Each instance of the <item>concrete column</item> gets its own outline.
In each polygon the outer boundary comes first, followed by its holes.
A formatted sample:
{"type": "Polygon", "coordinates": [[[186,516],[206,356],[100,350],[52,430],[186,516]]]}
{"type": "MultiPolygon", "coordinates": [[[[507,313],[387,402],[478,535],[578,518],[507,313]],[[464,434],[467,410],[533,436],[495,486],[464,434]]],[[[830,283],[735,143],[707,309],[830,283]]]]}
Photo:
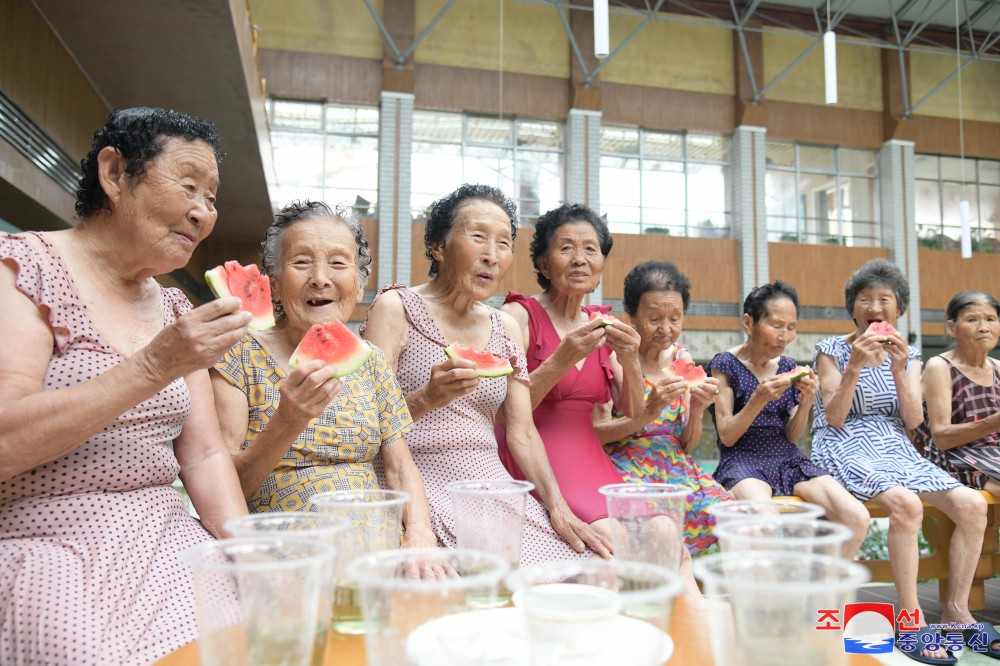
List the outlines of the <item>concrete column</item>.
{"type": "Polygon", "coordinates": [[[765,150],[766,128],[751,126],[739,126],[734,133],[732,144],[732,170],[731,179],[733,190],[733,237],[739,241],[741,286],[740,304],[750,289],[770,281],[765,200],[765,150]]]}
{"type": "MultiPolygon", "coordinates": [[[[565,199],[567,203],[578,203],[586,205],[600,214],[600,140],[601,112],[581,109],[570,109],[565,128],[566,138],[565,199]]],[[[602,284],[598,284],[597,288],[589,295],[589,304],[602,304],[602,284]]]]}
{"type": "Polygon", "coordinates": [[[921,308],[918,247],[915,210],[914,142],[900,140],[891,140],[884,143],[878,155],[879,198],[882,235],[882,245],[889,250],[889,259],[898,265],[909,282],[910,294],[910,303],[906,313],[897,321],[896,327],[901,333],[914,335],[912,344],[921,347],[920,315],[921,308]]]}
{"type": "Polygon", "coordinates": [[[411,187],[411,165],[414,94],[382,91],[381,98],[379,147],[378,206],[378,245],[375,255],[375,265],[377,288],[394,283],[411,284],[411,220],[410,209],[411,187]]]}

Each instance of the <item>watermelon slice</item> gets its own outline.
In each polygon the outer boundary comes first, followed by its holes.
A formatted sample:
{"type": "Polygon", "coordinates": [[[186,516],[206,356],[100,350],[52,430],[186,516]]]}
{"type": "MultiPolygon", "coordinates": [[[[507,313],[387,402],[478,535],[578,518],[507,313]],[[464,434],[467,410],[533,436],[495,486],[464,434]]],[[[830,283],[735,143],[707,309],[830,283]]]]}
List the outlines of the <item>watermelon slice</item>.
{"type": "Polygon", "coordinates": [[[373,352],[373,348],[354,334],[346,325],[338,320],[312,326],[296,348],[289,360],[289,364],[293,369],[302,363],[316,359],[322,360],[326,365],[333,365],[336,369],[335,377],[343,377],[354,372],[363,365],[373,352]]]}
{"type": "Polygon", "coordinates": [[[880,335],[880,342],[883,344],[889,344],[890,342],[889,336],[899,332],[891,325],[886,322],[876,321],[869,325],[868,330],[880,335]]]}
{"type": "Polygon", "coordinates": [[[487,351],[482,353],[476,352],[473,348],[455,343],[453,343],[444,349],[445,354],[449,359],[459,358],[476,362],[477,376],[486,378],[499,377],[513,373],[513,368],[508,359],[502,359],[487,351]]]}
{"type": "Polygon", "coordinates": [[[706,372],[702,366],[697,365],[690,361],[684,358],[678,358],[668,366],[661,369],[666,377],[678,377],[687,380],[689,389],[692,389],[704,383],[707,378],[706,372]]]}
{"type": "Polygon", "coordinates": [[[605,327],[612,325],[613,322],[605,315],[601,313],[597,312],[591,312],[589,315],[589,319],[592,321],[596,319],[600,319],[601,321],[600,326],[605,327]]]}
{"type": "Polygon", "coordinates": [[[810,374],[811,370],[810,366],[797,366],[792,370],[783,374],[783,376],[788,377],[793,382],[794,382],[810,374]]]}
{"type": "Polygon", "coordinates": [[[261,274],[257,264],[252,264],[244,267],[235,261],[229,261],[204,273],[206,280],[213,293],[219,298],[235,296],[242,300],[242,310],[250,313],[253,317],[248,326],[253,329],[264,330],[275,326],[269,279],[261,274]]]}

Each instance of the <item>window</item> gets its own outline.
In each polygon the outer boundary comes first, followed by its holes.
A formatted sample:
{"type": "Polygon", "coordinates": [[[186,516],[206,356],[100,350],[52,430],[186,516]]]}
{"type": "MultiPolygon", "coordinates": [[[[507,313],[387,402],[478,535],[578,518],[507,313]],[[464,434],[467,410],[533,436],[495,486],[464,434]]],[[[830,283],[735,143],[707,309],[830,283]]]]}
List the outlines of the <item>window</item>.
{"type": "Polygon", "coordinates": [[[729,139],[722,136],[659,132],[606,126],[601,128],[600,190],[602,212],[606,214],[611,231],[622,233],[661,233],[679,236],[728,237],[730,233],[731,197],[729,182],[729,139]]]}
{"type": "Polygon", "coordinates": [[[768,241],[819,244],[823,243],[862,247],[878,247],[881,241],[878,223],[876,154],[872,151],[767,141],[765,191],[768,241]]]}
{"type": "Polygon", "coordinates": [[[280,207],[293,200],[309,198],[333,205],[347,203],[354,207],[355,214],[362,216],[374,215],[377,200],[379,115],[378,108],[325,103],[270,99],[269,104],[272,143],[277,184],[271,198],[280,207]]]}
{"type": "Polygon", "coordinates": [[[516,201],[520,222],[530,224],[542,213],[560,205],[563,200],[562,168],[563,152],[563,125],[555,122],[474,116],[454,112],[414,111],[411,188],[412,215],[416,218],[424,218],[433,201],[449,193],[464,183],[480,183],[495,186],[516,201]]]}
{"type": "Polygon", "coordinates": [[[914,167],[916,219],[919,244],[924,247],[954,250],[960,249],[960,221],[959,204],[963,199],[969,201],[970,212],[969,217],[974,251],[1000,252],[1000,241],[997,234],[1000,205],[1000,161],[965,159],[963,164],[960,158],[916,154],[914,167]]]}

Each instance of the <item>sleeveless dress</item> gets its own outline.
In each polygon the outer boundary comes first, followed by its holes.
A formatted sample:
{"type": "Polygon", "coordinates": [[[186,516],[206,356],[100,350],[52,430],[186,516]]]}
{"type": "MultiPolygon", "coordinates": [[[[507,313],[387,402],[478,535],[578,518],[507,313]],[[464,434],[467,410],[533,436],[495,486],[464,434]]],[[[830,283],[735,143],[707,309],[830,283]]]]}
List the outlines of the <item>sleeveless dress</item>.
{"type": "MultiPolygon", "coordinates": [[[[923,446],[925,457],[946,471],[963,485],[982,490],[988,479],[1000,480],[1000,433],[996,432],[966,444],[944,451],[935,446],[928,425],[927,406],[924,402],[924,421],[915,432],[915,440],[923,446]]],[[[951,423],[956,424],[973,422],[997,412],[1000,408],[1000,376],[995,362],[991,361],[993,380],[991,386],[983,386],[971,380],[947,359],[942,357],[949,366],[952,383],[952,404],[951,423]]]]}
{"type": "MultiPolygon", "coordinates": [[[[297,438],[259,490],[249,497],[247,504],[251,512],[305,510],[312,495],[319,492],[379,488],[374,463],[380,456],[381,447],[403,437],[412,425],[410,414],[384,353],[377,348],[361,368],[342,379],[343,387],[318,418],[313,419],[297,438]]],[[[245,393],[249,407],[248,428],[243,448],[249,447],[265,428],[279,406],[281,384],[286,378],[286,372],[252,334],[248,334],[216,363],[215,368],[227,382],[245,393]]]]}
{"type": "MultiPolygon", "coordinates": [[[[834,477],[860,500],[865,501],[894,487],[902,486],[914,492],[932,492],[956,488],[961,485],[943,470],[921,456],[907,437],[902,422],[897,416],[899,405],[895,382],[891,372],[891,358],[887,357],[878,368],[863,367],[858,379],[851,407],[842,428],[831,427],[827,420],[820,390],[815,403],[812,460],[829,470],[834,477]]],[[[817,343],[814,364],[819,352],[831,356],[841,373],[845,371],[851,352],[849,344],[840,336],[833,336],[817,343]]],[[[919,351],[911,347],[907,370],[920,361],[919,351]]]]}
{"type": "MultiPolygon", "coordinates": [[[[597,490],[603,485],[623,483],[623,477],[605,453],[593,427],[592,417],[595,404],[611,402],[610,388],[614,380],[610,359],[611,351],[605,344],[587,356],[581,369],[572,366],[567,373],[550,391],[533,412],[533,420],[545,446],[549,462],[563,495],[572,511],[582,520],[589,523],[608,517],[607,501],[597,490]]],[[[561,339],[544,308],[537,300],[512,291],[504,302],[521,304],[529,315],[529,338],[526,351],[528,373],[532,372],[554,353],[561,339]]],[[[525,478],[507,446],[505,426],[497,424],[495,428],[501,460],[513,477],[520,480],[525,478]]],[[[590,306],[582,308],[585,313],[610,311],[610,306],[590,306]]]]}
{"type": "MultiPolygon", "coordinates": [[[[171,486],[180,469],[170,443],[180,432],[190,408],[190,393],[180,377],[152,397],[124,413],[69,454],[0,483],[0,663],[9,666],[25,664],[109,665],[147,664],[197,638],[191,573],[176,555],[182,550],[213,538],[185,509],[181,495],[171,486]]],[[[102,340],[92,324],[72,278],[54,246],[42,234],[0,235],[0,258],[17,270],[16,287],[46,313],[54,334],[54,346],[44,380],[44,391],[73,387],[113,368],[124,358],[102,340]]],[[[190,310],[190,305],[178,289],[161,289],[165,326],[190,310]]]]}
{"type": "MultiPolygon", "coordinates": [[[[604,444],[606,453],[618,468],[626,481],[678,484],[690,487],[693,492],[687,497],[684,534],[685,544],[692,556],[700,553],[715,543],[714,520],[706,510],[714,503],[733,499],[716,480],[704,471],[680,442],[680,436],[688,421],[688,395],[686,394],[664,408],[656,419],[642,429],[623,440],[604,444]]],[[[647,398],[655,384],[646,378],[645,391],[647,398]]],[[[680,356],[687,351],[682,345],[676,345],[675,356],[680,356]]],[[[618,418],[624,416],[615,409],[614,416],[618,418]]]]}
{"type": "MultiPolygon", "coordinates": [[[[785,432],[786,423],[793,409],[800,402],[799,391],[791,385],[779,398],[767,404],[754,420],[746,432],[732,447],[726,447],[719,438],[716,444],[720,452],[720,460],[714,476],[728,491],[745,478],[755,478],[769,484],[775,496],[793,495],[796,483],[827,474],[825,470],[805,457],[793,442],[788,441],[785,432]]],[[[725,375],[734,394],[734,414],[739,413],[746,405],[760,382],[754,374],[731,352],[726,351],[715,355],[708,367],[725,375]]],[[[791,371],[797,366],[793,358],[781,356],[779,360],[777,374],[791,371]]],[[[709,409],[715,423],[717,418],[713,404],[709,409]]]]}
{"type": "MultiPolygon", "coordinates": [[[[487,479],[508,480],[512,478],[500,461],[493,425],[497,411],[507,396],[508,377],[481,378],[476,391],[440,408],[430,411],[415,423],[407,438],[412,457],[422,475],[430,508],[433,531],[443,545],[452,549],[457,546],[451,498],[445,486],[452,481],[487,479]]],[[[425,386],[430,379],[431,367],[447,359],[442,351],[448,344],[417,293],[402,285],[390,285],[382,289],[376,297],[389,290],[398,290],[409,324],[406,345],[398,360],[396,375],[404,395],[425,386]]],[[[553,530],[546,509],[530,495],[526,503],[526,514],[520,558],[521,566],[552,560],[590,558],[591,552],[577,553],[553,530]]],[[[501,358],[518,357],[516,379],[527,382],[526,361],[518,345],[506,335],[499,313],[494,310],[491,316],[491,337],[486,349],[501,358]]]]}

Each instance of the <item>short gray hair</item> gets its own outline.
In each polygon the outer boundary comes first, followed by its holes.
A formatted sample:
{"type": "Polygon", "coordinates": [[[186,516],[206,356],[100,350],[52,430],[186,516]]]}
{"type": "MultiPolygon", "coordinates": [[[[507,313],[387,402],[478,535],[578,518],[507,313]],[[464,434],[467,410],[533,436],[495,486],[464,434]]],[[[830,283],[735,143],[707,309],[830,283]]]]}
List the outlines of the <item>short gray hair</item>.
{"type": "Polygon", "coordinates": [[[910,294],[908,283],[902,272],[897,265],[885,259],[879,258],[868,261],[852,275],[848,279],[845,285],[845,305],[848,313],[853,319],[853,310],[857,296],[861,291],[880,285],[890,288],[895,294],[900,315],[904,314],[909,304],[910,294]]]}
{"type": "Polygon", "coordinates": [[[350,213],[351,207],[346,204],[340,204],[333,208],[321,201],[302,200],[289,203],[276,214],[274,222],[267,230],[261,245],[261,256],[265,274],[271,278],[277,278],[280,272],[280,240],[284,232],[295,223],[311,219],[328,218],[340,221],[352,232],[356,245],[356,269],[359,287],[363,288],[371,274],[372,257],[361,223],[350,213]]]}

